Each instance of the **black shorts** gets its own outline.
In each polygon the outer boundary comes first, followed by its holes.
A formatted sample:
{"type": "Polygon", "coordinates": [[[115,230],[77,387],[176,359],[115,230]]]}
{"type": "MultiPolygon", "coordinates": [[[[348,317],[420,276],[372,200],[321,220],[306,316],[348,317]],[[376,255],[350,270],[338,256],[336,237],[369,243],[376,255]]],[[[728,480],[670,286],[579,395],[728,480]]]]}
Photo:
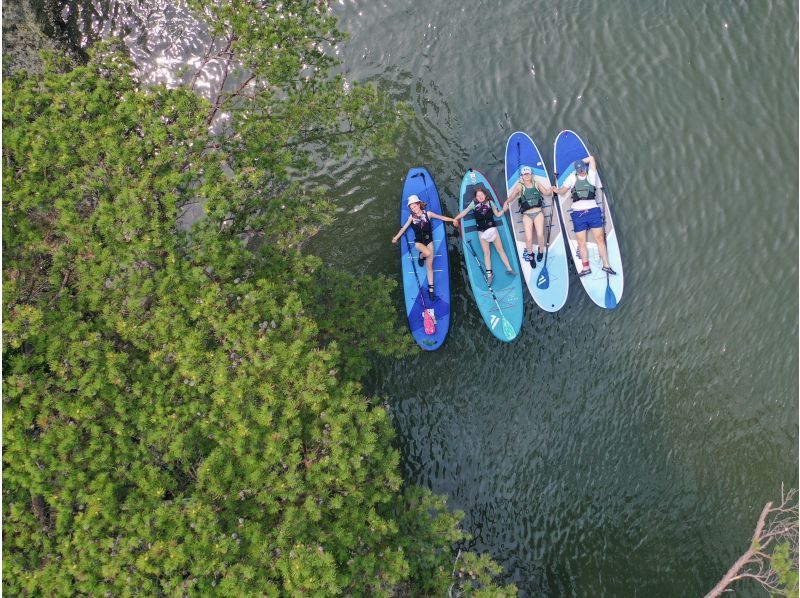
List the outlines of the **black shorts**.
{"type": "Polygon", "coordinates": [[[433,241],[432,234],[428,233],[421,235],[415,235],[415,243],[420,243],[426,246],[433,241]]]}

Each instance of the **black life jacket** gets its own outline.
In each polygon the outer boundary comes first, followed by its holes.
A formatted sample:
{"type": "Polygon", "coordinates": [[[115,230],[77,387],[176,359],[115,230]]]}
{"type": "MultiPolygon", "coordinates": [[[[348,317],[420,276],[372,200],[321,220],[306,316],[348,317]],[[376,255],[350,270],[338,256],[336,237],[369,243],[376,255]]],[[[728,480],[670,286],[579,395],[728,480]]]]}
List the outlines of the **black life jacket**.
{"type": "Polygon", "coordinates": [[[411,213],[411,226],[415,235],[415,242],[427,244],[432,240],[432,227],[431,220],[424,211],[418,216],[411,213]]]}
{"type": "Polygon", "coordinates": [[[543,199],[541,194],[536,186],[532,188],[527,188],[524,184],[520,183],[522,186],[522,192],[519,199],[519,208],[521,212],[525,212],[531,209],[543,207],[543,199]]]}
{"type": "Polygon", "coordinates": [[[572,197],[573,201],[588,200],[594,200],[596,195],[596,187],[588,182],[588,177],[583,179],[578,177],[572,191],[572,197]]]}
{"type": "Polygon", "coordinates": [[[487,198],[487,202],[479,203],[475,200],[474,214],[476,222],[476,227],[480,232],[496,226],[493,210],[491,204],[491,200],[487,198]]]}

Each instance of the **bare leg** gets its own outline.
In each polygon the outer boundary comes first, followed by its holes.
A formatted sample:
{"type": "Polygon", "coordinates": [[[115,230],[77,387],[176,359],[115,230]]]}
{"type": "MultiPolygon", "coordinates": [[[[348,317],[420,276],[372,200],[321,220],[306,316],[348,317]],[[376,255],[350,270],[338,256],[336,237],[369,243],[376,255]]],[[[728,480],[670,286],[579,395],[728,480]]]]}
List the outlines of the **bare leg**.
{"type": "Polygon", "coordinates": [[[490,244],[486,241],[479,237],[484,256],[485,267],[487,271],[492,270],[491,257],[491,251],[490,244]]]}
{"type": "Polygon", "coordinates": [[[610,267],[607,250],[602,228],[592,228],[591,230],[597,243],[600,256],[603,263],[604,267],[610,267]]]}
{"type": "Polygon", "coordinates": [[[538,248],[538,252],[541,253],[545,250],[544,223],[544,215],[543,211],[537,214],[533,222],[534,226],[535,224],[537,238],[538,248]]]}
{"type": "Polygon", "coordinates": [[[512,270],[510,264],[503,248],[502,241],[498,234],[493,243],[507,271],[512,270]]]}
{"type": "Polygon", "coordinates": [[[578,250],[580,258],[583,264],[583,269],[586,269],[589,262],[589,256],[587,247],[586,242],[587,233],[584,229],[584,231],[576,232],[575,235],[578,245],[578,250]]]}
{"type": "Polygon", "coordinates": [[[420,243],[415,243],[416,248],[419,250],[420,254],[425,257],[425,263],[427,271],[427,275],[428,285],[433,286],[433,254],[434,256],[433,247],[433,241],[426,246],[420,243]]]}
{"type": "Polygon", "coordinates": [[[527,216],[523,213],[522,218],[524,228],[526,247],[528,254],[531,255],[533,254],[533,221],[527,216]]]}

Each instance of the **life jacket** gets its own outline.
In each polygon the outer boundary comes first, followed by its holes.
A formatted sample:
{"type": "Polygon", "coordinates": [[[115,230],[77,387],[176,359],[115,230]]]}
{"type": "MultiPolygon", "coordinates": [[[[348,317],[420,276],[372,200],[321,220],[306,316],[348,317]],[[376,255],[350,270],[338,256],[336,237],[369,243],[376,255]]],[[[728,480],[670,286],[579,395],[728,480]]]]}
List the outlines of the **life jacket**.
{"type": "Polygon", "coordinates": [[[582,180],[580,177],[576,177],[576,182],[572,190],[572,197],[573,201],[588,200],[594,200],[596,193],[596,187],[588,182],[588,176],[582,180]]]}
{"type": "Polygon", "coordinates": [[[520,183],[522,186],[522,192],[519,199],[520,212],[525,212],[531,209],[542,207],[543,198],[537,187],[527,188],[524,184],[520,183]]]}
{"type": "Polygon", "coordinates": [[[494,215],[490,199],[486,199],[488,200],[482,203],[475,202],[474,213],[477,229],[481,232],[493,227],[496,227],[496,223],[494,219],[494,215]]]}
{"type": "Polygon", "coordinates": [[[427,244],[432,240],[432,228],[431,221],[424,210],[418,217],[411,212],[411,226],[415,235],[415,242],[427,244]]]}

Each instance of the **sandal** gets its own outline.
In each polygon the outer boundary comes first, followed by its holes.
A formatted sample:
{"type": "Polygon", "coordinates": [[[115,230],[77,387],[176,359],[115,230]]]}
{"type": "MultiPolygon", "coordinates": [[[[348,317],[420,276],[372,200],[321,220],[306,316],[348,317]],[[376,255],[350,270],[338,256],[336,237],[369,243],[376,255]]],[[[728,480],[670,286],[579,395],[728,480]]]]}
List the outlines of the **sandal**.
{"type": "Polygon", "coordinates": [[[514,277],[517,275],[516,271],[512,269],[509,269],[505,272],[510,276],[514,277]]]}
{"type": "Polygon", "coordinates": [[[544,256],[544,253],[540,251],[541,252],[538,252],[536,256],[536,260],[539,262],[541,262],[544,256]]]}
{"type": "Polygon", "coordinates": [[[583,277],[587,275],[591,274],[591,268],[587,267],[585,268],[583,268],[578,274],[579,277],[583,277]]]}
{"type": "Polygon", "coordinates": [[[616,275],[617,273],[609,266],[604,266],[602,269],[603,272],[605,272],[610,275],[616,275]]]}
{"type": "Polygon", "coordinates": [[[434,289],[434,285],[430,284],[428,286],[428,291],[429,295],[432,300],[435,299],[434,289]]]}
{"type": "Polygon", "coordinates": [[[417,262],[418,260],[418,266],[422,267],[424,264],[425,256],[420,253],[417,262]]]}
{"type": "Polygon", "coordinates": [[[492,269],[488,269],[486,270],[487,284],[491,286],[493,278],[493,274],[492,269]]]}

